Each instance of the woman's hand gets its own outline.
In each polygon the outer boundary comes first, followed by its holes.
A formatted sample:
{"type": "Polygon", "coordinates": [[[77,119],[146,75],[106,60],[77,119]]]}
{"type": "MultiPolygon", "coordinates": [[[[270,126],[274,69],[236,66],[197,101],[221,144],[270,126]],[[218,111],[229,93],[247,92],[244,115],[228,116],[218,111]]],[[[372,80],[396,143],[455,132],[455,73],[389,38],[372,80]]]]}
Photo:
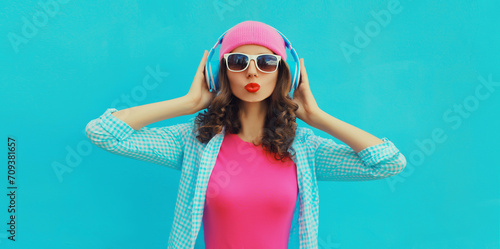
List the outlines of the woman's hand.
{"type": "Polygon", "coordinates": [[[186,95],[192,102],[193,109],[193,113],[197,112],[208,107],[213,99],[217,94],[214,92],[210,92],[207,85],[206,80],[206,76],[205,67],[208,55],[208,51],[204,49],[204,54],[202,59],[197,70],[193,81],[189,91],[186,95]]]}
{"type": "Polygon", "coordinates": [[[297,117],[305,122],[310,125],[313,126],[314,119],[315,115],[320,114],[321,110],[318,106],[314,98],[310,89],[307,73],[304,64],[304,60],[303,58],[299,60],[301,69],[300,70],[300,82],[297,88],[294,92],[292,101],[300,106],[296,112],[297,117]]]}

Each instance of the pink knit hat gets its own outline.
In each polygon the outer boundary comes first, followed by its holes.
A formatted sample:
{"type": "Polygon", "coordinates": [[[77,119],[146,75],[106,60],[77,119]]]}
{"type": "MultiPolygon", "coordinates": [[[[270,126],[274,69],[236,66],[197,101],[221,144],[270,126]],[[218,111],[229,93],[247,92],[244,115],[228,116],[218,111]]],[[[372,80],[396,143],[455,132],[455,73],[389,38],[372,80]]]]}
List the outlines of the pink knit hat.
{"type": "Polygon", "coordinates": [[[229,53],[234,49],[242,45],[253,44],[264,46],[282,57],[282,59],[286,61],[286,45],[282,36],[272,27],[264,23],[256,21],[245,21],[233,26],[224,36],[220,48],[219,60],[222,60],[224,54],[229,53]]]}

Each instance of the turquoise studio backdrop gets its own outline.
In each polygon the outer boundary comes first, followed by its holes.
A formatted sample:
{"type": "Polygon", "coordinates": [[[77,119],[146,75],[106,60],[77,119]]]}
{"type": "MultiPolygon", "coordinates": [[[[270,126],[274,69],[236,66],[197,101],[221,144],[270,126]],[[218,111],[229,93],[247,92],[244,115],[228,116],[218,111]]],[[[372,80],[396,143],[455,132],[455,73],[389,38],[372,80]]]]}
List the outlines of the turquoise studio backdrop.
{"type": "MultiPolygon", "coordinates": [[[[431,249],[499,248],[500,228],[500,165],[499,161],[500,51],[499,1],[430,0],[330,1],[252,1],[232,0],[186,1],[78,1],[39,0],[35,1],[1,1],[0,6],[1,161],[0,174],[0,248],[79,248],[125,249],[130,248],[166,248],[173,217],[180,176],[180,171],[110,153],[92,144],[85,134],[85,127],[90,120],[97,118],[108,108],[122,109],[181,97],[188,92],[204,50],[210,50],[222,33],[239,22],[253,20],[267,23],[285,34],[305,63],[313,95],[321,108],[331,115],[380,137],[389,137],[406,157],[408,166],[399,175],[381,180],[349,182],[319,182],[320,205],[319,248],[364,248],[431,249]]],[[[147,127],[173,125],[194,118],[195,114],[154,123],[147,127]]],[[[299,125],[311,128],[316,135],[339,140],[298,120],[299,125]]],[[[195,248],[204,248],[202,227],[195,248]]],[[[289,248],[298,248],[298,241],[292,241],[289,248]]]]}

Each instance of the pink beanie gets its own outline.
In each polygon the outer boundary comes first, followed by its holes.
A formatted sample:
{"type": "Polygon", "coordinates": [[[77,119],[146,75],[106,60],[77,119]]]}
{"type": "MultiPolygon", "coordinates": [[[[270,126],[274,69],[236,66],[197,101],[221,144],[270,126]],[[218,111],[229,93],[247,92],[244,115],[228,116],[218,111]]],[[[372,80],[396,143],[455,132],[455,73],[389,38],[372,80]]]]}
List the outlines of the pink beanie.
{"type": "Polygon", "coordinates": [[[222,60],[224,54],[229,53],[234,49],[242,45],[253,44],[264,46],[283,58],[282,59],[286,61],[286,45],[282,36],[272,27],[264,23],[256,21],[245,21],[236,25],[229,30],[227,32],[223,37],[220,49],[219,60],[222,60]]]}

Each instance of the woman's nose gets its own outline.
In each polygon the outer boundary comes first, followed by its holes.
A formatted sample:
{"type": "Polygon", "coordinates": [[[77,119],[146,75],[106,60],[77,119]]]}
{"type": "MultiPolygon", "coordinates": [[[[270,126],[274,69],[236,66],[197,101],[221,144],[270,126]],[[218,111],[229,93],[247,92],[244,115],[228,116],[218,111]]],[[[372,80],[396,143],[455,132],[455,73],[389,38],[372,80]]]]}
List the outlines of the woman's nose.
{"type": "Polygon", "coordinates": [[[248,74],[252,74],[252,75],[256,74],[258,70],[256,66],[255,62],[252,58],[252,60],[250,60],[247,70],[248,72],[248,74]]]}

